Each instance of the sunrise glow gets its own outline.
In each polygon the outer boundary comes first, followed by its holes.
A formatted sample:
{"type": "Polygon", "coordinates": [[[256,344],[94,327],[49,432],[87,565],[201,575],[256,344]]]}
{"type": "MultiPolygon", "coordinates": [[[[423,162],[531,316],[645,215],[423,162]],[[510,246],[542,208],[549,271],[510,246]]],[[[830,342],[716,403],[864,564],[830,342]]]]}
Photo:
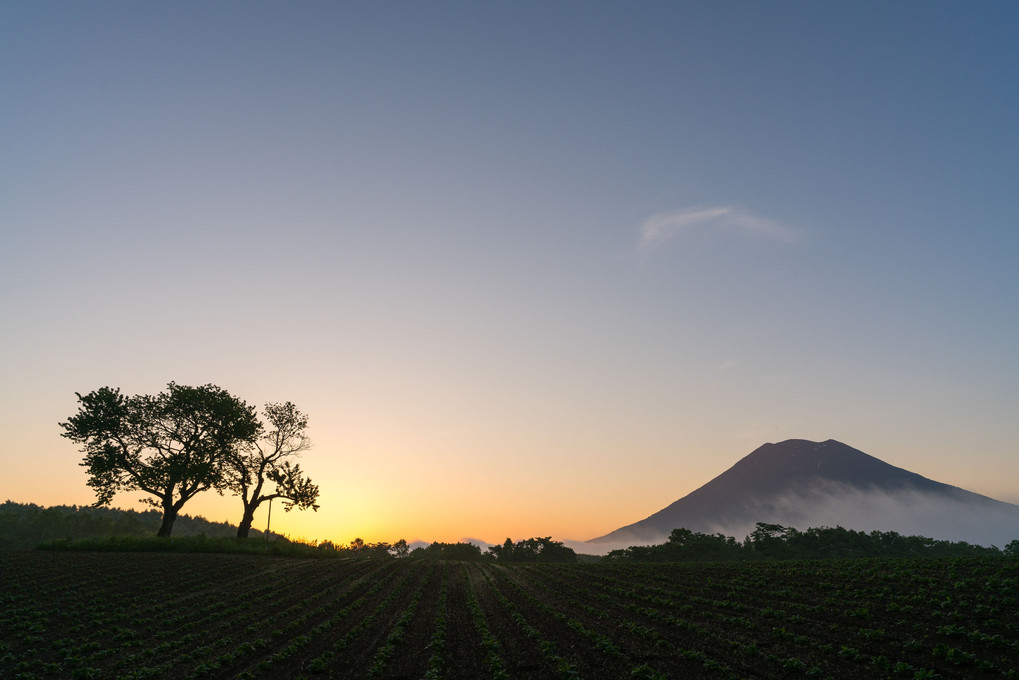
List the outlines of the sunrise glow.
{"type": "MultiPolygon", "coordinates": [[[[0,498],[47,505],[93,503],[81,454],[57,426],[77,409],[75,393],[112,385],[129,394],[154,394],[168,384],[217,385],[253,405],[289,400],[309,415],[312,446],[299,461],[321,490],[319,511],[272,511],[272,531],[309,540],[501,541],[536,536],[585,541],[646,517],[707,482],[766,441],[838,439],[903,468],[1003,500],[1019,503],[1019,325],[1015,191],[1019,141],[1015,5],[766,3],[534,4],[144,4],[12,2],[0,6],[0,374],[0,429],[5,433],[0,498]]],[[[209,491],[181,511],[236,524],[241,502],[209,491]]],[[[123,493],[112,505],[141,510],[137,494],[123,493]]],[[[267,506],[253,526],[266,528],[267,506]]]]}

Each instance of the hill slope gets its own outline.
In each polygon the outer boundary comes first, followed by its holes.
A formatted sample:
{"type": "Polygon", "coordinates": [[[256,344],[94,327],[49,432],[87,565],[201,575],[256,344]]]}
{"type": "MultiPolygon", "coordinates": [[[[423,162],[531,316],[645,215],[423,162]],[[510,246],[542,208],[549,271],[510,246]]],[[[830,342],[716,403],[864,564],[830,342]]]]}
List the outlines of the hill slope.
{"type": "Polygon", "coordinates": [[[835,440],[820,442],[795,439],[761,446],[708,483],[647,518],[590,541],[594,543],[632,544],[660,542],[675,528],[681,527],[704,533],[722,533],[742,539],[758,521],[802,528],[840,525],[850,529],[894,531],[976,543],[1003,545],[1019,534],[1019,507],[932,480],[892,465],[835,440]]]}
{"type": "MultiPolygon", "coordinates": [[[[61,506],[43,507],[30,503],[18,503],[8,500],[0,504],[0,550],[30,549],[44,542],[59,539],[76,539],[117,536],[150,537],[155,535],[161,523],[161,513],[153,509],[142,511],[90,506],[61,506]]],[[[174,524],[174,536],[194,536],[202,534],[211,537],[236,537],[237,526],[224,522],[215,522],[181,513],[174,524]]],[[[262,535],[260,531],[252,528],[250,537],[262,535]]]]}

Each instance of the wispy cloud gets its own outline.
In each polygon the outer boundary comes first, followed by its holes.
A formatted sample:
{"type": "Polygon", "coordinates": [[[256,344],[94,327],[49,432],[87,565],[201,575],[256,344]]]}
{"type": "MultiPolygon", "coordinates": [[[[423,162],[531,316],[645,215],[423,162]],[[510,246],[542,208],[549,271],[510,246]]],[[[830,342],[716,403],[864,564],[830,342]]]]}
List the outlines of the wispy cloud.
{"type": "Polygon", "coordinates": [[[641,237],[637,248],[644,252],[651,251],[670,239],[679,232],[702,228],[707,229],[726,230],[753,235],[787,243],[797,242],[797,235],[789,228],[768,218],[753,214],[734,206],[713,206],[689,209],[683,209],[659,213],[647,218],[641,226],[641,237]]]}

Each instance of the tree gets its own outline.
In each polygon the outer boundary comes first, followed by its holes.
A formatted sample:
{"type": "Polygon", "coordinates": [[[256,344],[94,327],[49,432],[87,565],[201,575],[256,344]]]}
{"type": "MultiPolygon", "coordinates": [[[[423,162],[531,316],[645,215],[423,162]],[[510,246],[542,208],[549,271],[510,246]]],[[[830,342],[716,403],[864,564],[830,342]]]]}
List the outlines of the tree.
{"type": "Polygon", "coordinates": [[[488,548],[488,554],[494,557],[498,562],[577,562],[576,552],[559,541],[554,541],[549,537],[537,537],[519,541],[515,543],[509,538],[501,545],[493,545],[488,548]]]}
{"type": "Polygon", "coordinates": [[[410,552],[409,557],[413,559],[444,561],[480,561],[482,557],[481,549],[474,544],[461,542],[451,543],[434,542],[427,546],[417,548],[410,552]]]}
{"type": "Polygon", "coordinates": [[[744,540],[744,548],[749,550],[753,556],[768,559],[779,559],[791,557],[790,543],[800,532],[794,528],[776,524],[757,522],[754,531],[744,540]]]}
{"type": "Polygon", "coordinates": [[[692,531],[685,528],[677,528],[671,532],[667,543],[655,547],[660,549],[662,561],[723,561],[740,559],[742,547],[734,538],[718,533],[711,535],[692,531]]]}
{"type": "Polygon", "coordinates": [[[166,390],[156,395],[124,396],[118,388],[103,387],[84,396],[78,393],[79,411],[60,426],[64,429],[63,436],[81,445],[85,456],[81,465],[89,471],[88,483],[97,493],[96,507],[107,505],[119,491],[141,491],[155,498],[143,498],[142,502],[161,509],[164,515],[157,536],[169,536],[178,513],[187,501],[199,493],[223,484],[224,460],[235,448],[255,439],[261,429],[254,408],[212,384],[197,387],[183,386],[170,382],[166,390]]]}
{"type": "Polygon", "coordinates": [[[505,562],[520,561],[515,559],[515,545],[511,538],[507,537],[503,545],[493,545],[488,548],[487,553],[492,556],[497,560],[501,562],[505,562]]]}
{"type": "Polygon", "coordinates": [[[263,414],[269,431],[263,431],[247,445],[233,449],[226,459],[224,487],[242,498],[243,514],[237,530],[237,538],[244,538],[248,536],[256,510],[263,502],[278,498],[284,499],[284,510],[288,512],[294,507],[317,510],[318,487],[307,478],[293,459],[312,446],[306,434],[309,418],[290,402],[266,404],[263,414]],[[266,482],[272,482],[272,491],[266,489],[266,482]]]}

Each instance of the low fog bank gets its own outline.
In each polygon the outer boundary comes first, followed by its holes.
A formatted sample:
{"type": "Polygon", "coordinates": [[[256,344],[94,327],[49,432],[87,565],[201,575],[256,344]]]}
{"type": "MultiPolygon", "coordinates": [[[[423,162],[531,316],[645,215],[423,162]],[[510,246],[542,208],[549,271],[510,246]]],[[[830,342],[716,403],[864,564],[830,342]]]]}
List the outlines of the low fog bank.
{"type": "MultiPolygon", "coordinates": [[[[757,522],[779,524],[803,531],[812,527],[840,527],[860,531],[893,531],[903,535],[917,535],[941,540],[962,541],[978,545],[1003,547],[1019,537],[1019,507],[976,496],[961,500],[915,491],[865,491],[841,485],[827,485],[805,493],[794,493],[764,503],[733,502],[741,507],[738,518],[729,518],[716,522],[690,522],[686,528],[696,532],[712,534],[719,533],[742,540],[753,531],[757,522]]],[[[663,534],[658,540],[643,537],[627,541],[624,536],[613,542],[569,544],[578,552],[604,554],[611,550],[636,545],[650,545],[666,541],[669,535],[663,534]]]]}
{"type": "MultiPolygon", "coordinates": [[[[624,548],[639,544],[643,545],[648,543],[637,543],[633,542],[623,543],[592,543],[581,540],[563,540],[564,545],[574,550],[578,555],[582,554],[591,555],[604,556],[611,550],[624,548]]],[[[663,538],[661,542],[667,539],[663,538]]]]}
{"type": "Polygon", "coordinates": [[[918,535],[942,540],[961,541],[981,545],[1002,547],[1019,536],[1019,507],[987,500],[983,502],[970,502],[914,491],[887,492],[831,487],[804,495],[790,495],[772,504],[771,513],[762,513],[762,519],[752,520],[737,526],[727,527],[720,533],[742,537],[752,532],[756,521],[777,523],[803,530],[820,526],[837,526],[860,531],[894,531],[904,535],[918,535]]]}

